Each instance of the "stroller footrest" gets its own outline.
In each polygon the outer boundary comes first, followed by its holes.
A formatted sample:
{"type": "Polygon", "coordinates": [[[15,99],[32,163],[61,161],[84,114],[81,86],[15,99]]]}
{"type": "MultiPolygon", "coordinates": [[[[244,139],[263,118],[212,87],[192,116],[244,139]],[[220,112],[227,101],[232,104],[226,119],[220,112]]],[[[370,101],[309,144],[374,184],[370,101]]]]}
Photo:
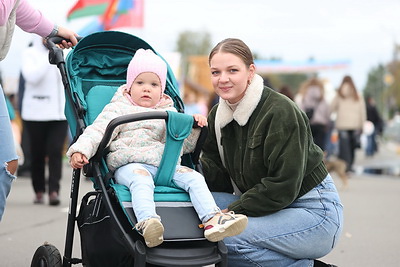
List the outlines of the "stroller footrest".
{"type": "MultiPolygon", "coordinates": [[[[204,235],[204,230],[199,227],[201,223],[195,210],[190,202],[156,202],[156,212],[161,218],[164,228],[164,241],[167,242],[194,240],[205,240],[204,235]]],[[[137,221],[132,208],[132,204],[129,202],[123,202],[123,204],[125,211],[133,225],[134,226],[137,222],[137,221]]]]}

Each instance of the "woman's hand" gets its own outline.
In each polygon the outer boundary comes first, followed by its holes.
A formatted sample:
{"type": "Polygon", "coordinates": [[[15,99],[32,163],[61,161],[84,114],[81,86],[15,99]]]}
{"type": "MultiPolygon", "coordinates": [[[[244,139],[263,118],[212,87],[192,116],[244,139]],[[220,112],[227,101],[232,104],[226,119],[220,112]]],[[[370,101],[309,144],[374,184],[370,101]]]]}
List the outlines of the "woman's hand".
{"type": "Polygon", "coordinates": [[[70,40],[70,42],[63,40],[61,44],[59,44],[59,47],[63,49],[65,48],[66,49],[70,48],[76,45],[78,42],[77,38],[75,38],[79,35],[77,34],[73,31],[61,26],[59,26],[57,35],[66,39],[70,40]]]}
{"type": "Polygon", "coordinates": [[[207,119],[204,115],[198,114],[194,114],[193,116],[199,127],[202,127],[207,126],[207,119]]]}
{"type": "Polygon", "coordinates": [[[87,160],[86,156],[81,153],[77,152],[76,152],[71,156],[70,163],[71,167],[75,169],[79,169],[83,167],[85,165],[89,163],[88,158],[87,160]]]}

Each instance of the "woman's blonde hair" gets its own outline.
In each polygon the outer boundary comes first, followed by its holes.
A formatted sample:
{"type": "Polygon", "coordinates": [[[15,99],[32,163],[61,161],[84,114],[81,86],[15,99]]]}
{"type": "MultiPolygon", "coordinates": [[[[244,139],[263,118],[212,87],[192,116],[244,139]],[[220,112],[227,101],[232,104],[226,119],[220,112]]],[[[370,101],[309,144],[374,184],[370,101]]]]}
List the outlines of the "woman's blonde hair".
{"type": "Polygon", "coordinates": [[[235,55],[242,59],[242,60],[247,67],[248,67],[252,64],[254,64],[254,59],[251,51],[249,48],[242,40],[234,38],[227,38],[218,43],[211,51],[209,55],[209,65],[212,58],[215,54],[219,52],[230,53],[235,55]]]}

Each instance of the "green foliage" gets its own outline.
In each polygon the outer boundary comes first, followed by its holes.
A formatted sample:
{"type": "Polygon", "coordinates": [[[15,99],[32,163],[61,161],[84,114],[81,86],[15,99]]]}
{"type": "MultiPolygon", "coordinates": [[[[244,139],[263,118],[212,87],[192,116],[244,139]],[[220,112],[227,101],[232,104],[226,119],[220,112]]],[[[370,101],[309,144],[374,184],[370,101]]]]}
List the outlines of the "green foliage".
{"type": "Polygon", "coordinates": [[[178,38],[176,50],[181,54],[181,60],[182,72],[184,76],[187,74],[188,68],[188,63],[187,59],[189,56],[200,55],[208,55],[211,49],[211,37],[210,33],[206,32],[199,32],[185,31],[181,33],[178,38]]]}
{"type": "Polygon", "coordinates": [[[179,35],[177,43],[177,51],[181,53],[184,58],[191,55],[206,55],[210,52],[211,48],[211,37],[210,33],[206,32],[200,32],[184,31],[179,35]]]}
{"type": "Polygon", "coordinates": [[[363,91],[364,96],[370,96],[375,99],[376,104],[379,111],[385,118],[391,118],[395,111],[399,110],[400,96],[399,89],[400,91],[400,66],[398,62],[393,61],[386,66],[381,64],[373,68],[369,71],[366,85],[363,91]],[[390,83],[388,83],[387,78],[388,76],[393,77],[393,81],[390,83]]]}
{"type": "Polygon", "coordinates": [[[381,98],[385,89],[385,86],[383,78],[384,78],[385,70],[384,66],[380,64],[380,65],[371,69],[368,74],[368,77],[366,85],[363,91],[365,96],[369,95],[369,96],[373,97],[376,101],[381,98]]]}
{"type": "Polygon", "coordinates": [[[266,81],[268,81],[270,87],[278,91],[281,87],[285,85],[289,87],[294,96],[295,95],[296,95],[302,83],[310,77],[307,74],[303,73],[282,73],[280,74],[270,74],[263,77],[266,81]]]}

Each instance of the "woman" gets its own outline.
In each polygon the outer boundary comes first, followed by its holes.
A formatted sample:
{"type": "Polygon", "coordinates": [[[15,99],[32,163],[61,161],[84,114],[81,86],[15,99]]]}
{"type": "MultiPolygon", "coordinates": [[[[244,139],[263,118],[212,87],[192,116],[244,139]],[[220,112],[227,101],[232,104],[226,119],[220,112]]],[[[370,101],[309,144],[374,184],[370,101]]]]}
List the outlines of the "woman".
{"type": "Polygon", "coordinates": [[[323,82],[314,77],[305,82],[302,86],[300,90],[301,99],[298,103],[299,107],[304,111],[309,119],[314,142],[316,144],[324,151],[327,138],[329,123],[330,125],[330,112],[328,103],[324,100],[324,87],[323,82]]]}
{"type": "MultiPolygon", "coordinates": [[[[42,13],[31,6],[24,0],[1,0],[0,11],[0,61],[4,59],[8,51],[10,46],[15,25],[27,32],[35,33],[43,37],[49,37],[58,35],[70,40],[71,42],[62,41],[61,48],[68,48],[77,44],[76,33],[63,27],[59,27],[45,18],[42,13]]],[[[9,117],[3,93],[3,89],[0,87],[0,174],[0,222],[2,217],[7,197],[10,191],[12,181],[15,179],[15,174],[18,164],[18,162],[13,140],[9,117]]]]}
{"type": "Polygon", "coordinates": [[[339,134],[339,148],[338,157],[346,162],[347,167],[346,172],[353,171],[353,165],[355,157],[355,150],[360,147],[360,138],[364,124],[366,121],[366,106],[363,98],[359,96],[354,83],[350,76],[345,76],[331,104],[331,109],[333,113],[336,113],[336,117],[335,126],[339,134]]]}
{"type": "Polygon", "coordinates": [[[211,110],[208,118],[210,133],[206,141],[201,159],[205,177],[218,205],[228,211],[248,215],[248,226],[240,235],[223,239],[229,251],[228,261],[230,266],[328,266],[316,259],[329,253],[335,245],[342,229],[342,206],[334,184],[323,163],[323,153],[313,141],[307,117],[294,102],[262,84],[263,80],[256,72],[252,54],[246,44],[237,39],[225,39],[212,49],[209,58],[212,83],[215,91],[221,98],[220,103],[211,110]]]}

